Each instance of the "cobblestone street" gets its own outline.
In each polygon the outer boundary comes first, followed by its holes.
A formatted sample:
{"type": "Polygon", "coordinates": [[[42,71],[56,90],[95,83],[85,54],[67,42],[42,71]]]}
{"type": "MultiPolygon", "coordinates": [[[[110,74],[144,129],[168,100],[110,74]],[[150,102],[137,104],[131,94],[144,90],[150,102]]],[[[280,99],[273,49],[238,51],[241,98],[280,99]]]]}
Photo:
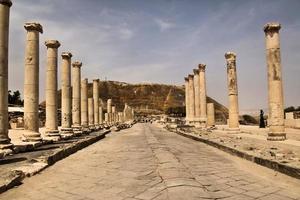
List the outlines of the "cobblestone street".
{"type": "Polygon", "coordinates": [[[168,199],[172,200],[181,199],[258,199],[282,200],[287,199],[300,199],[300,181],[280,174],[232,156],[201,143],[164,130],[157,125],[143,124],[136,124],[132,128],[110,134],[104,139],[60,161],[36,176],[26,179],[23,184],[0,195],[0,200],[37,200],[45,199],[49,200],[60,199],[69,200],[132,199],[140,200],[145,199],[168,199]]]}

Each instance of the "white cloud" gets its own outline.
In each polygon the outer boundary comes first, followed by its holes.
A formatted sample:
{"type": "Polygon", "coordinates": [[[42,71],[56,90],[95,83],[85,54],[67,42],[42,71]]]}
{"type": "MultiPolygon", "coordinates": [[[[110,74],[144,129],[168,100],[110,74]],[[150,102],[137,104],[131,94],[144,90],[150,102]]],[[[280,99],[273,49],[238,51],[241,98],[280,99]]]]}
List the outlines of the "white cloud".
{"type": "Polygon", "coordinates": [[[166,20],[162,20],[162,19],[157,18],[153,21],[159,26],[160,30],[160,31],[164,32],[165,31],[175,27],[176,25],[173,23],[166,20]]]}

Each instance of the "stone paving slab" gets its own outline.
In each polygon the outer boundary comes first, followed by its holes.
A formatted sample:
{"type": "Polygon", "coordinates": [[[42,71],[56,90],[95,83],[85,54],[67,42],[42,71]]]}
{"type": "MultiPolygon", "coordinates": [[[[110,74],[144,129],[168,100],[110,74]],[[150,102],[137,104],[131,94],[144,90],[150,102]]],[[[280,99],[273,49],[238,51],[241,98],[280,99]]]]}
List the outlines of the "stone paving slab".
{"type": "Polygon", "coordinates": [[[102,130],[104,131],[95,132],[89,135],[79,137],[66,141],[60,141],[46,145],[41,146],[37,148],[30,152],[25,152],[12,155],[6,157],[0,161],[1,172],[0,173],[0,193],[1,193],[15,186],[20,184],[25,177],[29,177],[34,175],[38,173],[56,162],[66,157],[87,146],[104,138],[109,131],[110,130],[102,130]]]}
{"type": "Polygon", "coordinates": [[[106,138],[58,162],[37,175],[25,180],[23,184],[0,195],[0,200],[4,199],[25,200],[55,199],[96,200],[100,199],[141,200],[152,199],[157,200],[170,199],[174,200],[185,199],[290,199],[300,199],[300,183],[291,181],[289,177],[273,176],[273,174],[261,173],[253,163],[229,155],[219,150],[202,143],[172,133],[154,125],[144,124],[137,124],[133,128],[121,131],[116,134],[108,134],[106,138]],[[243,162],[247,162],[246,167],[235,159],[243,162]]]}

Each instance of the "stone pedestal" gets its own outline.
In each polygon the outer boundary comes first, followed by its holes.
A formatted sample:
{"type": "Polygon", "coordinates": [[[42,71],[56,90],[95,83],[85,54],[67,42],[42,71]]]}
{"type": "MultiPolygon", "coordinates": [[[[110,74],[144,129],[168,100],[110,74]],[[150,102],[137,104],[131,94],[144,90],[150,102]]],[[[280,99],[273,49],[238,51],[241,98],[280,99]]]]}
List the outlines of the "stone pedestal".
{"type": "Polygon", "coordinates": [[[93,101],[94,111],[94,124],[96,129],[100,128],[99,127],[99,79],[95,79],[94,81],[93,79],[93,99],[94,103],[93,101]]]}
{"type": "Polygon", "coordinates": [[[79,135],[82,133],[81,120],[81,71],[82,63],[77,61],[72,64],[73,69],[72,67],[72,127],[75,135],[79,135]]]}
{"type": "Polygon", "coordinates": [[[205,73],[206,65],[204,64],[199,64],[198,69],[199,67],[199,73],[200,91],[200,121],[201,127],[206,127],[207,115],[207,104],[206,97],[207,99],[206,90],[206,78],[205,73]]]}
{"type": "Polygon", "coordinates": [[[81,125],[84,133],[85,131],[86,133],[90,131],[89,128],[89,119],[88,96],[88,79],[83,79],[81,82],[81,125]]]}
{"type": "Polygon", "coordinates": [[[56,40],[49,40],[45,42],[45,44],[47,48],[47,55],[46,88],[46,132],[45,132],[48,137],[54,137],[58,139],[60,136],[58,129],[57,110],[58,106],[57,105],[57,64],[58,48],[60,47],[60,43],[56,40]]]}
{"type": "Polygon", "coordinates": [[[195,101],[194,99],[195,105],[195,111],[194,124],[196,128],[199,128],[200,126],[200,87],[199,70],[197,69],[195,69],[193,70],[194,74],[194,89],[195,101]]]}
{"type": "Polygon", "coordinates": [[[2,0],[0,3],[0,60],[0,159],[7,154],[11,152],[12,145],[8,136],[8,60],[9,38],[9,22],[10,8],[12,4],[10,0],[2,0]]]}
{"type": "Polygon", "coordinates": [[[214,104],[212,103],[207,103],[207,127],[211,127],[215,126],[215,115],[214,104]]]}
{"type": "Polygon", "coordinates": [[[94,99],[92,98],[88,98],[88,121],[90,130],[95,130],[94,117],[94,99]]]}
{"type": "Polygon", "coordinates": [[[39,132],[39,34],[44,32],[42,26],[38,23],[32,23],[27,23],[23,26],[27,31],[26,41],[25,58],[25,66],[24,73],[25,71],[24,84],[24,128],[23,141],[28,142],[38,142],[43,141],[39,132]]]}
{"type": "Polygon", "coordinates": [[[281,140],[286,140],[286,135],[284,125],[284,107],[282,78],[281,59],[280,50],[279,31],[282,26],[278,23],[267,23],[264,27],[266,46],[266,54],[268,73],[268,94],[269,116],[268,121],[269,127],[268,140],[276,141],[281,140]]]}
{"type": "Polygon", "coordinates": [[[186,119],[186,124],[188,125],[190,120],[189,117],[190,113],[189,115],[189,81],[188,77],[186,77],[184,78],[185,82],[185,104],[186,116],[185,121],[186,119]]]}
{"type": "Polygon", "coordinates": [[[189,118],[192,126],[193,124],[194,126],[195,112],[195,98],[194,81],[194,76],[192,75],[190,75],[188,76],[189,80],[189,112],[190,116],[189,118]]]}
{"type": "Polygon", "coordinates": [[[226,52],[225,56],[227,63],[227,82],[228,86],[229,106],[229,122],[228,120],[229,132],[230,132],[234,133],[239,132],[239,115],[238,96],[237,78],[236,65],[236,54],[232,52],[226,52]]]}
{"type": "Polygon", "coordinates": [[[71,128],[72,122],[72,107],[71,86],[71,60],[72,54],[68,52],[63,52],[61,56],[62,56],[61,78],[61,131],[60,129],[62,137],[67,136],[71,136],[73,133],[73,129],[71,128]]]}

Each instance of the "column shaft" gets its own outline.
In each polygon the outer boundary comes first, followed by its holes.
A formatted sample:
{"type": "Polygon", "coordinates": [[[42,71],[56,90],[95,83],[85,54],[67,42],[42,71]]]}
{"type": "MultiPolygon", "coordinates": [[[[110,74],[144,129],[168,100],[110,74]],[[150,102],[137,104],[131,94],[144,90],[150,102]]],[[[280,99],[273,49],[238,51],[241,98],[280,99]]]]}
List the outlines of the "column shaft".
{"type": "Polygon", "coordinates": [[[82,63],[80,62],[75,62],[71,65],[73,66],[72,75],[72,125],[74,129],[80,128],[81,126],[81,83],[81,69],[82,63]]]}
{"type": "Polygon", "coordinates": [[[89,124],[89,118],[88,101],[88,79],[83,79],[81,82],[81,126],[87,128],[89,124]]]}
{"type": "Polygon", "coordinates": [[[280,48],[279,31],[281,27],[279,23],[267,23],[264,27],[266,46],[266,54],[268,74],[268,94],[269,116],[268,121],[269,127],[268,140],[285,140],[286,136],[284,124],[284,106],[283,91],[282,76],[281,61],[280,48]]]}
{"type": "Polygon", "coordinates": [[[59,134],[58,128],[57,111],[57,63],[58,49],[60,45],[60,43],[56,40],[49,40],[44,43],[47,47],[47,55],[46,88],[46,134],[49,136],[58,136],[59,134]]]}
{"type": "Polygon", "coordinates": [[[228,86],[229,106],[229,129],[233,131],[238,131],[239,129],[239,115],[238,96],[237,78],[236,67],[236,54],[231,52],[226,52],[225,56],[227,63],[227,80],[228,86]]]}
{"type": "Polygon", "coordinates": [[[99,124],[102,125],[103,123],[103,108],[101,105],[99,108],[99,124]]]}
{"type": "Polygon", "coordinates": [[[94,128],[94,106],[93,102],[94,104],[94,99],[92,98],[88,98],[88,117],[89,127],[94,128]]]}
{"type": "Polygon", "coordinates": [[[193,75],[189,75],[189,104],[190,102],[189,111],[190,117],[189,117],[191,122],[193,123],[194,122],[195,114],[195,99],[194,82],[194,77],[193,75]]]}
{"type": "Polygon", "coordinates": [[[207,126],[210,127],[214,126],[215,124],[215,115],[214,104],[212,103],[207,103],[207,126]]]}
{"type": "Polygon", "coordinates": [[[185,102],[186,118],[186,123],[188,124],[190,119],[189,118],[189,81],[188,77],[183,78],[185,79],[185,102]]]}
{"type": "Polygon", "coordinates": [[[39,33],[43,32],[42,26],[37,23],[26,23],[24,27],[27,31],[26,41],[25,58],[25,66],[24,73],[25,71],[24,84],[24,130],[25,128],[24,137],[24,141],[40,141],[42,140],[41,136],[39,132],[39,33]]]}
{"type": "Polygon", "coordinates": [[[204,64],[199,64],[199,75],[200,93],[200,120],[201,126],[205,127],[206,126],[207,116],[207,99],[206,90],[206,80],[205,73],[206,65],[204,64]]]}
{"type": "Polygon", "coordinates": [[[7,145],[11,146],[9,137],[8,136],[8,60],[9,38],[9,25],[10,7],[12,4],[10,0],[8,0],[0,2],[0,150],[5,148],[8,147],[7,145]]]}
{"type": "Polygon", "coordinates": [[[112,99],[108,99],[107,102],[107,108],[108,118],[108,122],[111,123],[112,121],[112,99]]]}
{"type": "Polygon", "coordinates": [[[199,70],[197,69],[192,70],[194,71],[194,89],[195,101],[194,99],[195,105],[195,119],[194,117],[195,126],[199,126],[200,124],[200,108],[201,110],[200,105],[201,107],[200,102],[200,94],[201,92],[200,83],[199,70]]]}
{"type": "Polygon", "coordinates": [[[93,102],[94,108],[94,123],[97,127],[99,124],[99,79],[95,79],[97,80],[93,80],[93,96],[94,104],[93,102]]]}
{"type": "Polygon", "coordinates": [[[71,87],[71,60],[72,54],[68,52],[63,52],[62,54],[61,81],[61,121],[62,131],[68,131],[72,133],[71,129],[72,121],[72,106],[71,87]]]}

